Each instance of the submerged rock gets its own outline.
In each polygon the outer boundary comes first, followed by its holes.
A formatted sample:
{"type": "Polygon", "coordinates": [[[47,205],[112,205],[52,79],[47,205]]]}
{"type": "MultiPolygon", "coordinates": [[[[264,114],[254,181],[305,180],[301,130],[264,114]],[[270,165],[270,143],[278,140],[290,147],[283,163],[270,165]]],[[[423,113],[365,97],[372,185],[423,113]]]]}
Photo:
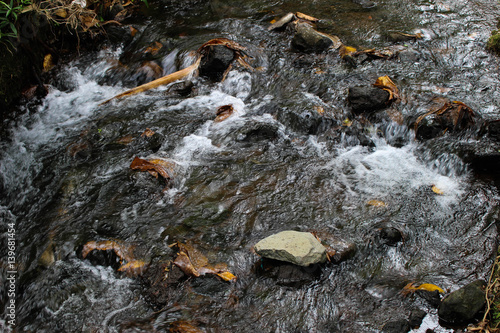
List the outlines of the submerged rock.
{"type": "Polygon", "coordinates": [[[299,22],[296,26],[296,31],[291,43],[292,47],[296,50],[302,52],[323,52],[330,48],[334,44],[331,39],[315,30],[310,24],[303,22],[299,22]]]}
{"type": "Polygon", "coordinates": [[[320,265],[313,265],[306,267],[299,266],[281,261],[269,259],[262,259],[262,261],[257,264],[256,270],[257,274],[275,280],[277,284],[292,287],[299,287],[303,285],[315,281],[320,275],[322,271],[320,265]]]}
{"type": "Polygon", "coordinates": [[[376,111],[385,108],[389,102],[390,94],[389,92],[382,89],[371,86],[360,86],[349,88],[348,93],[348,101],[354,113],[371,112],[376,111]]]}
{"type": "Polygon", "coordinates": [[[427,312],[423,310],[419,309],[415,309],[411,311],[411,313],[409,319],[410,328],[413,329],[420,327],[421,324],[424,318],[427,314],[427,312]]]}
{"type": "Polygon", "coordinates": [[[391,321],[386,323],[382,328],[382,332],[387,333],[400,333],[409,332],[410,330],[410,325],[408,321],[404,319],[400,319],[400,320],[391,321]]]}
{"type": "Polygon", "coordinates": [[[323,263],[326,261],[326,254],[325,247],[309,232],[285,231],[270,236],[258,242],[254,248],[257,254],[265,258],[278,260],[292,263],[301,266],[308,266],[312,264],[323,263]]]}
{"type": "Polygon", "coordinates": [[[485,306],[485,292],[486,282],[482,280],[477,280],[451,293],[446,297],[443,300],[438,310],[438,314],[441,321],[446,324],[466,324],[472,321],[476,316],[485,306]]]}

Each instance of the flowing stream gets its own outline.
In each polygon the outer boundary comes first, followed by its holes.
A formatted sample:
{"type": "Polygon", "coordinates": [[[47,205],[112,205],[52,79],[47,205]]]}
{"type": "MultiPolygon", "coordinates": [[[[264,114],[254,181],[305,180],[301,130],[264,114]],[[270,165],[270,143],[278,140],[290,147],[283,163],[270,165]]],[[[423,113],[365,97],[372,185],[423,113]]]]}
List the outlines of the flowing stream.
{"type": "MultiPolygon", "coordinates": [[[[188,322],[208,332],[379,332],[386,322],[407,318],[412,310],[421,309],[428,313],[420,328],[411,332],[454,332],[438,324],[437,310],[421,297],[401,295],[402,288],[410,282],[432,283],[450,292],[477,279],[487,279],[497,245],[498,193],[492,178],[475,174],[454,147],[474,143],[482,138],[447,136],[420,143],[406,121],[394,122],[394,114],[405,119],[425,113],[433,96],[442,96],[468,104],[485,119],[499,119],[500,95],[499,58],[486,51],[485,43],[500,16],[500,5],[495,1],[378,0],[376,8],[366,9],[348,0],[287,1],[241,0],[186,1],[180,6],[166,0],[151,4],[133,24],[139,31],[132,42],[115,43],[95,53],[85,54],[55,70],[49,94],[34,110],[26,104],[24,116],[11,128],[11,141],[2,143],[0,159],[0,205],[2,248],[7,248],[7,225],[15,224],[17,276],[17,332],[167,332],[175,322],[188,322]],[[81,257],[82,245],[93,240],[119,240],[135,246],[135,255],[157,266],[176,257],[169,244],[190,241],[214,263],[223,262],[238,279],[230,284],[211,276],[188,279],[172,289],[161,307],[155,305],[142,277],[127,276],[110,266],[97,265],[81,257]],[[257,272],[260,260],[251,247],[262,238],[282,230],[324,231],[355,244],[357,249],[353,257],[338,264],[324,264],[318,278],[301,286],[287,286],[257,272]],[[217,83],[194,77],[194,90],[186,97],[163,87],[100,106],[102,101],[136,85],[141,80],[133,66],[143,62],[133,58],[156,40],[165,45],[155,59],[165,75],[193,63],[192,52],[205,42],[216,37],[230,38],[246,48],[254,71],[235,66],[223,82],[217,83]],[[266,30],[270,21],[296,10],[321,19],[317,29],[339,37],[344,44],[359,48],[380,48],[397,44],[405,49],[395,59],[366,61],[353,68],[333,50],[322,54],[303,54],[290,49],[291,33],[266,30]],[[380,76],[389,75],[401,91],[402,100],[370,121],[352,114],[346,100],[348,87],[371,84],[380,76]],[[142,158],[166,158],[176,163],[175,177],[168,186],[148,173],[129,169],[135,156],[142,158]],[[402,232],[404,240],[392,246],[379,241],[378,231],[387,226],[402,232]],[[422,34],[422,39],[396,43],[386,38],[389,31],[422,34]],[[236,112],[223,122],[214,122],[216,109],[230,103],[236,112]],[[150,140],[141,135],[148,128],[156,133],[150,140]],[[369,206],[371,199],[383,202],[386,206],[369,206]],[[433,184],[443,192],[441,196],[432,191],[433,184]],[[119,61],[130,67],[117,71],[119,61]]],[[[8,269],[5,254],[0,258],[3,287],[8,269]]],[[[0,308],[6,314],[7,289],[1,287],[0,308]]],[[[7,330],[7,321],[1,321],[0,328],[7,330]]]]}

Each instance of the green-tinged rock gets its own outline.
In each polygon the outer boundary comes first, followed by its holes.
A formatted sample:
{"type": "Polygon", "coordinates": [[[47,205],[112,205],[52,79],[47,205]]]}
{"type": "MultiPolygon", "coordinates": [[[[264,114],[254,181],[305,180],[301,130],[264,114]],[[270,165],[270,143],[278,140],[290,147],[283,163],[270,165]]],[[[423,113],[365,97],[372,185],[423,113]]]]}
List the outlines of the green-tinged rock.
{"type": "Polygon", "coordinates": [[[485,289],[486,283],[482,280],[477,280],[451,293],[442,301],[438,311],[438,313],[440,320],[447,324],[466,324],[472,321],[476,316],[485,306],[485,289]]]}
{"type": "Polygon", "coordinates": [[[487,48],[492,51],[498,54],[500,54],[500,31],[496,30],[497,31],[493,31],[487,43],[487,48]]]}
{"type": "Polygon", "coordinates": [[[284,231],[270,236],[258,242],[254,248],[257,254],[263,257],[292,263],[301,266],[308,266],[313,264],[326,262],[326,253],[325,248],[312,234],[307,232],[288,231],[284,231]]]}

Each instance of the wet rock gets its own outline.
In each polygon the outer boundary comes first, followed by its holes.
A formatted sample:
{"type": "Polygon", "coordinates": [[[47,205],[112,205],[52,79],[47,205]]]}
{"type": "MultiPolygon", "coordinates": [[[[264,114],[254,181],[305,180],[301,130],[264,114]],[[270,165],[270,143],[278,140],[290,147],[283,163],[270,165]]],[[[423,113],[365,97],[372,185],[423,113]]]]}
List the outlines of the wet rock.
{"type": "Polygon", "coordinates": [[[129,44],[132,40],[133,39],[131,27],[123,25],[107,25],[106,28],[106,36],[111,43],[115,44],[122,43],[125,45],[129,44]]]}
{"type": "Polygon", "coordinates": [[[277,260],[267,259],[262,259],[262,261],[258,263],[256,271],[258,275],[271,278],[276,281],[277,284],[293,287],[298,287],[311,282],[319,278],[321,271],[320,265],[312,265],[308,267],[304,267],[282,262],[277,260]]]}
{"type": "Polygon", "coordinates": [[[495,121],[491,121],[486,124],[487,132],[489,137],[497,141],[500,141],[500,120],[493,120],[495,121]]]}
{"type": "Polygon", "coordinates": [[[387,333],[400,333],[409,332],[410,330],[410,325],[408,321],[404,319],[400,319],[400,320],[391,321],[386,323],[382,328],[382,332],[387,333]]]}
{"type": "Polygon", "coordinates": [[[371,112],[376,111],[385,108],[389,102],[390,94],[385,90],[370,86],[360,86],[349,88],[348,93],[348,101],[354,113],[371,112]]]}
{"type": "Polygon", "coordinates": [[[283,231],[282,232],[272,235],[258,242],[254,247],[256,253],[265,258],[278,260],[292,263],[301,266],[308,266],[312,264],[323,263],[326,261],[326,253],[325,248],[310,232],[283,231]]]}
{"type": "Polygon", "coordinates": [[[446,297],[443,300],[438,310],[438,314],[441,321],[445,324],[465,324],[470,323],[485,306],[485,291],[486,283],[482,280],[477,280],[451,293],[446,297]]]}
{"type": "Polygon", "coordinates": [[[416,295],[427,301],[428,304],[434,308],[438,308],[440,306],[441,302],[441,296],[438,290],[431,291],[423,290],[418,290],[416,291],[415,292],[415,296],[416,295]]]}
{"type": "Polygon", "coordinates": [[[319,232],[315,234],[320,238],[322,243],[325,247],[331,262],[334,263],[339,263],[353,257],[357,249],[356,244],[325,232],[319,232]]]}
{"type": "Polygon", "coordinates": [[[383,243],[390,246],[395,246],[400,242],[403,240],[403,236],[400,230],[397,229],[393,227],[383,227],[379,229],[379,235],[378,235],[383,243]]]}
{"type": "Polygon", "coordinates": [[[224,74],[231,64],[235,57],[234,51],[222,45],[213,45],[209,46],[209,50],[207,54],[203,57],[199,69],[199,75],[207,78],[213,81],[217,82],[223,79],[224,74]]]}
{"type": "Polygon", "coordinates": [[[337,125],[338,125],[336,121],[330,118],[324,116],[315,111],[309,111],[309,110],[299,113],[292,110],[284,110],[277,114],[277,119],[288,127],[297,132],[305,134],[316,135],[325,131],[337,125]]]}
{"type": "Polygon", "coordinates": [[[423,310],[419,309],[414,309],[413,311],[412,309],[409,319],[409,324],[411,329],[417,328],[420,327],[421,324],[424,318],[427,314],[427,312],[423,310]]]}
{"type": "Polygon", "coordinates": [[[401,62],[408,63],[414,63],[419,61],[420,59],[420,54],[418,51],[411,49],[407,49],[409,50],[402,51],[398,53],[398,57],[401,62]]]}
{"type": "Polygon", "coordinates": [[[362,8],[367,9],[372,9],[378,6],[377,5],[375,2],[374,2],[370,0],[352,0],[352,2],[361,6],[362,8]]]}
{"type": "Polygon", "coordinates": [[[314,29],[310,24],[303,22],[299,22],[296,26],[296,31],[291,43],[292,47],[296,50],[300,52],[314,52],[318,53],[323,52],[330,48],[333,44],[333,41],[329,38],[323,35],[314,29]]]}
{"type": "Polygon", "coordinates": [[[145,273],[141,277],[141,282],[144,287],[143,291],[146,301],[153,306],[154,309],[161,309],[170,301],[177,296],[178,285],[185,281],[187,277],[177,266],[165,263],[156,263],[149,266],[145,273]]]}
{"type": "Polygon", "coordinates": [[[272,141],[278,138],[278,131],[279,129],[277,125],[273,124],[260,122],[250,124],[248,127],[246,127],[238,134],[237,141],[248,142],[272,141]]]}

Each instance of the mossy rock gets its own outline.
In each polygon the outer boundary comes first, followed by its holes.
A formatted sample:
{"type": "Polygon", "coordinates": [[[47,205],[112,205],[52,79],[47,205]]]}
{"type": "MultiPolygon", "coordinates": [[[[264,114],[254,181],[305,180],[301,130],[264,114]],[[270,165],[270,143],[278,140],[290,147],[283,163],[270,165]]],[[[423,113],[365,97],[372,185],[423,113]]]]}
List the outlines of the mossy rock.
{"type": "Polygon", "coordinates": [[[487,48],[492,51],[500,55],[500,31],[496,30],[494,31],[493,31],[487,43],[487,48]]]}

